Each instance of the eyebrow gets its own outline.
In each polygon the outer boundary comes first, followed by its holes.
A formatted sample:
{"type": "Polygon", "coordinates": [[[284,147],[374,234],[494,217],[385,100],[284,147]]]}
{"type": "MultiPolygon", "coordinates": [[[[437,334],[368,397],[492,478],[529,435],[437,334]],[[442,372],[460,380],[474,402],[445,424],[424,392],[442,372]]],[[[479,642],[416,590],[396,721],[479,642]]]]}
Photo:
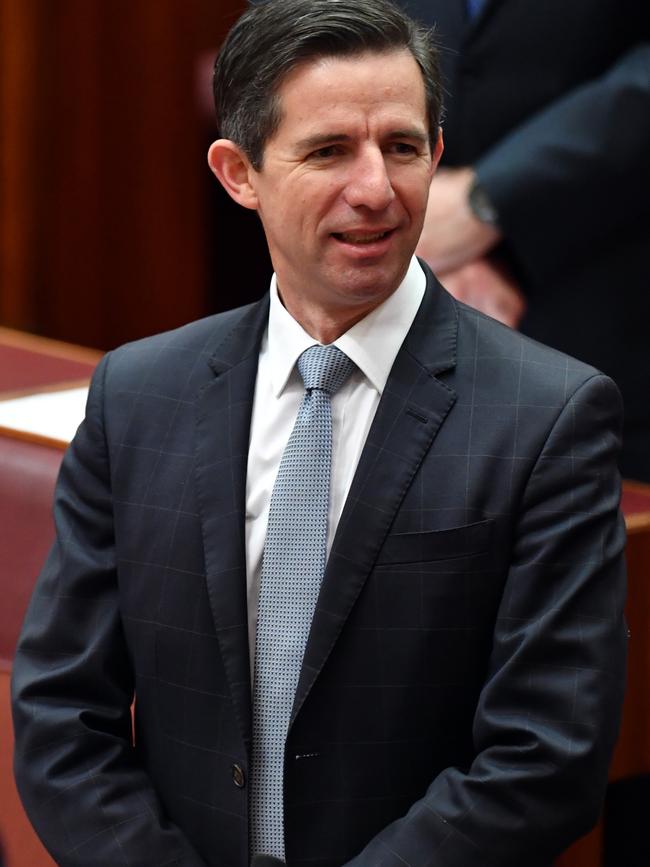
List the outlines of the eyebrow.
{"type": "MultiPolygon", "coordinates": [[[[326,134],[317,134],[298,141],[295,146],[297,150],[305,150],[316,149],[330,144],[342,142],[347,143],[352,141],[353,137],[346,134],[333,132],[326,134]]],[[[429,135],[421,130],[416,128],[391,130],[386,137],[388,140],[403,139],[410,139],[418,141],[424,144],[429,143],[429,135]]]]}
{"type": "Polygon", "coordinates": [[[340,133],[331,133],[329,134],[318,134],[308,137],[297,142],[295,147],[299,150],[307,150],[321,147],[336,142],[350,142],[353,138],[348,135],[340,133]]]}
{"type": "Polygon", "coordinates": [[[417,128],[407,128],[409,129],[393,130],[388,136],[389,139],[403,139],[403,138],[416,140],[422,143],[429,143],[429,134],[417,128]]]}

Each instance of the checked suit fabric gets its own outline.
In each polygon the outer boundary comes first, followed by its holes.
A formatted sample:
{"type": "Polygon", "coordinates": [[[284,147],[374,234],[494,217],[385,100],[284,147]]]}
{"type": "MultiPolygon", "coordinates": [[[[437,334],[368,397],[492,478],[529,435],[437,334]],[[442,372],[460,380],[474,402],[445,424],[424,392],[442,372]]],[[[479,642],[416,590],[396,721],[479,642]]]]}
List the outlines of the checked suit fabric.
{"type": "Polygon", "coordinates": [[[305,393],[291,434],[282,457],[273,489],[262,563],[253,696],[253,751],[251,793],[251,846],[253,854],[266,854],[284,858],[283,797],[284,747],[295,693],[307,639],[326,563],[332,434],[330,397],[345,383],[354,365],[343,352],[333,345],[314,345],[299,357],[297,365],[305,386],[305,393]]]}

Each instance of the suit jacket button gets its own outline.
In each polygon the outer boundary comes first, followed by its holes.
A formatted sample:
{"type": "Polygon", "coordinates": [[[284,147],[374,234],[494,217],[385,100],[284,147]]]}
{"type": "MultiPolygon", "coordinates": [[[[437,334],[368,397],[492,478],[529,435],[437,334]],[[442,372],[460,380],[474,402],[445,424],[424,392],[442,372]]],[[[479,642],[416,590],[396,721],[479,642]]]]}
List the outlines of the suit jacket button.
{"type": "Polygon", "coordinates": [[[232,773],[232,778],[235,785],[239,788],[244,788],[245,784],[245,775],[243,770],[240,765],[234,764],[231,769],[232,773]]]}

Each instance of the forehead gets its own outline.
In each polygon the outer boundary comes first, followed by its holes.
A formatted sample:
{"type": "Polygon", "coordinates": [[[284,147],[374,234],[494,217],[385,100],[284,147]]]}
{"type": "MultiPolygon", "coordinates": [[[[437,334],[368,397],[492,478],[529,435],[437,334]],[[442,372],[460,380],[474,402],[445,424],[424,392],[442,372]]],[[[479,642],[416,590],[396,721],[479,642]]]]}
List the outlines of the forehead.
{"type": "Polygon", "coordinates": [[[284,136],[300,129],[301,132],[345,122],[353,125],[355,121],[378,124],[407,121],[429,131],[424,82],[421,70],[411,53],[405,49],[385,52],[368,52],[347,56],[324,56],[301,63],[284,78],[277,91],[281,120],[275,136],[284,136]]]}

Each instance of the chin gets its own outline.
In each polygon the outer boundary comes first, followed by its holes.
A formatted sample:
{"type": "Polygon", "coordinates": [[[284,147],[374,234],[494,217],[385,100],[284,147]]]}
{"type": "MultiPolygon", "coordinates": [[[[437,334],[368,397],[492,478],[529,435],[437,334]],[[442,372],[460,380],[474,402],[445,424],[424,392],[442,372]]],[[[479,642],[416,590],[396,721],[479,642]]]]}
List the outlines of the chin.
{"type": "Polygon", "coordinates": [[[349,275],[349,279],[342,281],[339,290],[340,297],[348,299],[351,303],[369,303],[374,301],[378,304],[393,293],[400,284],[403,279],[407,269],[398,273],[387,273],[387,268],[373,267],[362,273],[357,272],[349,275]]]}
{"type": "Polygon", "coordinates": [[[350,285],[339,288],[336,294],[342,307],[360,307],[368,305],[376,305],[380,303],[392,294],[399,284],[384,283],[380,284],[375,282],[370,285],[350,285]]]}

